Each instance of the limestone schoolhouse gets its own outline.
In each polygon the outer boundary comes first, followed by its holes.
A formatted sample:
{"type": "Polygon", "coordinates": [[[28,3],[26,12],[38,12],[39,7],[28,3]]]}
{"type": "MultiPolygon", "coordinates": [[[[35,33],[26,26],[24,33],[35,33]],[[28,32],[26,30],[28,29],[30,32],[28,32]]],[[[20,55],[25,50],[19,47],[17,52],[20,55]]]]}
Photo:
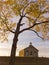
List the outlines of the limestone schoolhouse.
{"type": "Polygon", "coordinates": [[[30,41],[30,45],[28,47],[21,50],[20,49],[19,56],[22,57],[38,57],[38,49],[37,49],[33,46],[31,42],[30,41]]]}

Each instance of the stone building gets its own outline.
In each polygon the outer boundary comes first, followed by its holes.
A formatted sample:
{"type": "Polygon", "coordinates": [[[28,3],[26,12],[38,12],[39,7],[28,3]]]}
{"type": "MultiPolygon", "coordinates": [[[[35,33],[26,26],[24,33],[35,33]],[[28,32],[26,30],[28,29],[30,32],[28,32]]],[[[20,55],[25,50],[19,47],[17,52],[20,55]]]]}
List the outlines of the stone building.
{"type": "Polygon", "coordinates": [[[37,49],[33,46],[31,42],[30,43],[30,44],[27,48],[20,50],[19,55],[21,57],[38,57],[38,49],[37,49]]]}

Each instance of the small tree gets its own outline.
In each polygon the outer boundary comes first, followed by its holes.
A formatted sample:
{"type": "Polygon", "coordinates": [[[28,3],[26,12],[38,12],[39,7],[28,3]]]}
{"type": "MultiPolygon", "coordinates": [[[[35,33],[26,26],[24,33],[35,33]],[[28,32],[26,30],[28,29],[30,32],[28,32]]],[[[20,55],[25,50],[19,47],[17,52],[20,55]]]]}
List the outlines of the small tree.
{"type": "Polygon", "coordinates": [[[47,32],[49,32],[49,22],[48,18],[45,17],[44,14],[49,13],[49,5],[47,1],[45,0],[40,0],[34,1],[30,0],[32,1],[26,0],[6,0],[4,1],[0,1],[1,4],[0,7],[1,5],[0,10],[0,20],[1,26],[0,24],[0,29],[4,35],[1,35],[4,36],[5,41],[7,38],[5,37],[6,35],[4,34],[7,34],[7,32],[11,32],[15,34],[14,35],[12,46],[11,52],[9,65],[15,65],[15,57],[17,45],[18,39],[19,34],[27,30],[30,30],[36,33],[38,37],[42,38],[42,39],[46,38],[44,37],[47,36],[47,32]],[[20,17],[20,18],[17,24],[15,26],[15,23],[8,21],[10,20],[8,19],[13,17],[12,13],[13,14],[20,17]],[[24,25],[24,23],[22,23],[23,18],[27,18],[30,25],[28,25],[30,26],[24,29],[20,30],[20,27],[24,25]],[[43,37],[39,36],[38,31],[42,31],[41,30],[42,27],[43,37]],[[16,30],[15,28],[16,26],[16,30]]]}

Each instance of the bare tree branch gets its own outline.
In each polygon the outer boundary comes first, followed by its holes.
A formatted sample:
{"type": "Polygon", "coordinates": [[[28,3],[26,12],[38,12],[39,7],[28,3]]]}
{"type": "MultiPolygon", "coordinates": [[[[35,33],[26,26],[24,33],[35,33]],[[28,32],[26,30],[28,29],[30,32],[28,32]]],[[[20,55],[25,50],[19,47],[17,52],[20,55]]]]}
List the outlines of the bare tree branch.
{"type": "Polygon", "coordinates": [[[7,28],[10,32],[15,33],[15,32],[10,29],[6,22],[5,23],[5,24],[7,28]]]}
{"type": "Polygon", "coordinates": [[[36,33],[36,35],[42,39],[45,39],[39,35],[37,31],[30,29],[32,31],[36,33]]]}
{"type": "Polygon", "coordinates": [[[28,16],[23,16],[25,17],[32,20],[36,20],[35,19],[28,16]]]}
{"type": "Polygon", "coordinates": [[[22,15],[23,14],[26,8],[32,3],[35,3],[32,1],[30,2],[25,6],[24,7],[22,11],[22,15]]]}
{"type": "Polygon", "coordinates": [[[22,23],[22,24],[19,25],[22,26],[26,23],[22,23]]]}
{"type": "MultiPolygon", "coordinates": [[[[26,16],[27,13],[31,13],[29,12],[25,13],[24,16],[25,17],[29,19],[34,20],[34,24],[33,22],[34,25],[40,16],[41,14],[41,4],[40,6],[40,11],[37,17],[36,18],[36,19],[28,17],[29,16],[26,16]]],[[[26,8],[28,6],[27,4],[26,8]]],[[[41,3],[41,2],[40,1],[40,3],[41,3]]]]}
{"type": "Polygon", "coordinates": [[[37,19],[32,18],[28,16],[23,15],[25,16],[24,17],[28,18],[29,19],[34,20],[34,24],[40,16],[41,14],[41,12],[39,12],[39,15],[35,18],[37,19]]]}
{"type": "MultiPolygon", "coordinates": [[[[0,17],[5,25],[6,25],[7,28],[10,32],[15,33],[15,32],[10,29],[6,22],[7,20],[7,19],[4,15],[5,19],[4,21],[1,17],[0,15],[0,17]]],[[[3,13],[2,11],[3,15],[5,14],[3,13]]]]}
{"type": "Polygon", "coordinates": [[[35,26],[38,25],[45,23],[49,23],[49,21],[44,21],[42,22],[36,23],[31,26],[20,31],[19,33],[21,33],[25,31],[30,29],[35,26]]]}
{"type": "Polygon", "coordinates": [[[35,18],[37,19],[33,18],[32,18],[28,16],[25,15],[23,16],[29,19],[34,20],[34,24],[33,22],[34,25],[40,16],[41,15],[41,11],[40,11],[38,16],[35,18]]]}
{"type": "Polygon", "coordinates": [[[38,16],[36,18],[34,22],[35,24],[36,22],[40,16],[41,15],[41,11],[40,11],[38,16]]]}
{"type": "Polygon", "coordinates": [[[15,33],[15,32],[11,30],[5,21],[3,21],[6,26],[8,30],[9,31],[13,33],[15,33]]]}

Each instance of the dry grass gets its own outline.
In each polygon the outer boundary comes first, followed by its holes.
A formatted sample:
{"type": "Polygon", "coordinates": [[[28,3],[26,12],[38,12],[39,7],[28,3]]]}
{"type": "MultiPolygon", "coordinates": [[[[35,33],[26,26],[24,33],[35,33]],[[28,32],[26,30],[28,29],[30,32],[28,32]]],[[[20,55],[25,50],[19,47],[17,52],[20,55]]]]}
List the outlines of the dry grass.
{"type": "MultiPolygon", "coordinates": [[[[16,57],[15,60],[15,65],[49,65],[49,58],[38,58],[26,57],[16,57]]],[[[9,61],[10,57],[0,57],[0,65],[9,65],[9,61]]]]}

